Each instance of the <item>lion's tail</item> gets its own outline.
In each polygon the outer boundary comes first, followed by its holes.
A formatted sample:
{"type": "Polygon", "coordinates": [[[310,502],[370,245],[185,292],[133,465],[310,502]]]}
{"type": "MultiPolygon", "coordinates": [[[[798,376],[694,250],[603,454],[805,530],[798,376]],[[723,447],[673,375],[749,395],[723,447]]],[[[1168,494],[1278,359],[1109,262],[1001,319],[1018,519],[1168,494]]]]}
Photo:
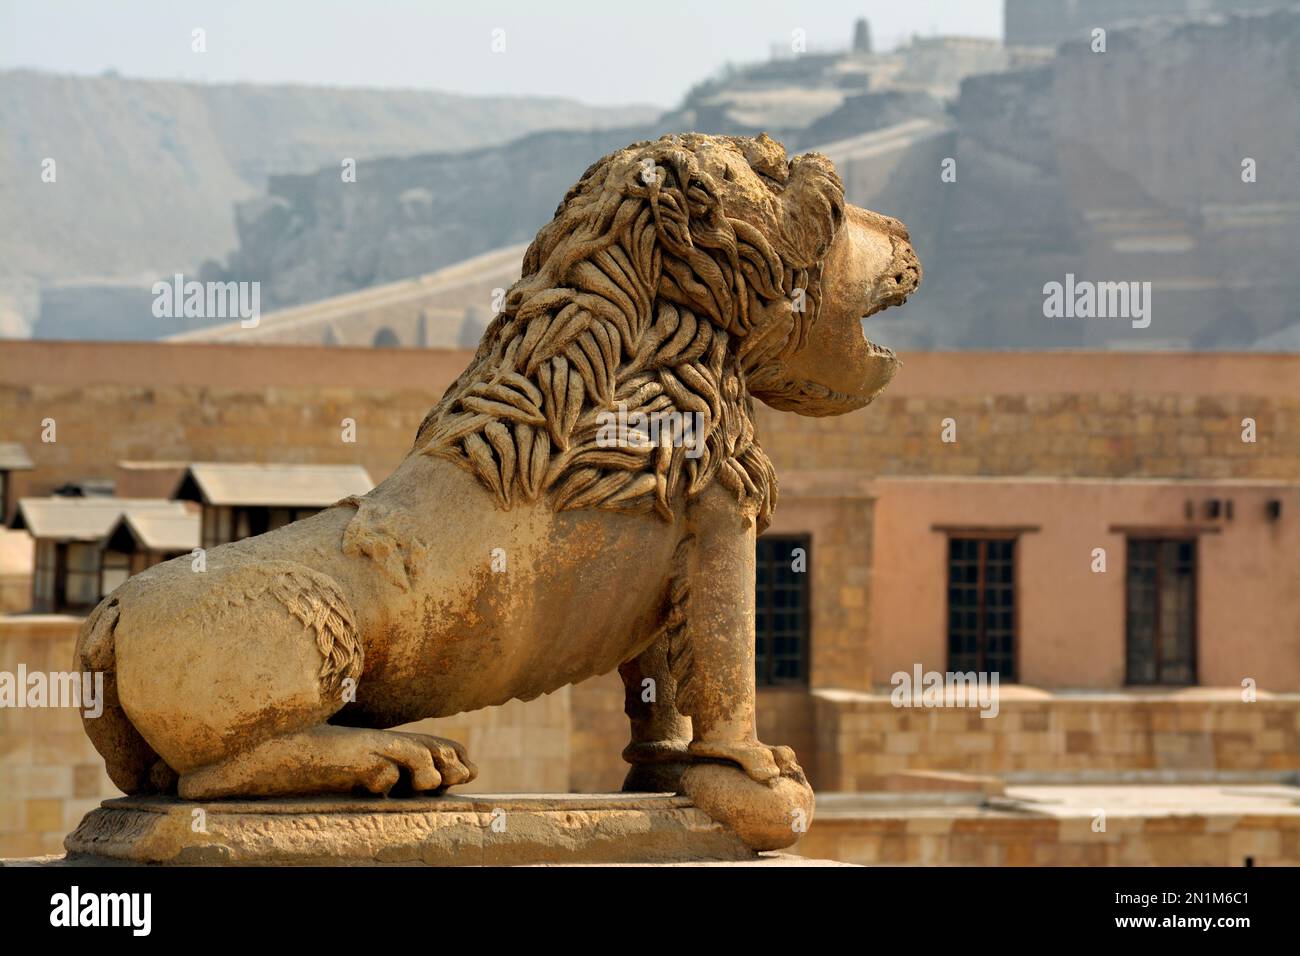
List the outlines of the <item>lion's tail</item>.
{"type": "Polygon", "coordinates": [[[117,598],[110,597],[99,604],[81,626],[76,643],[74,667],[81,673],[103,673],[103,699],[100,716],[92,717],[83,712],[83,727],[105,762],[107,773],[114,784],[129,795],[174,791],[176,777],[135,728],[119,702],[116,684],[115,632],[120,612],[117,598]]]}

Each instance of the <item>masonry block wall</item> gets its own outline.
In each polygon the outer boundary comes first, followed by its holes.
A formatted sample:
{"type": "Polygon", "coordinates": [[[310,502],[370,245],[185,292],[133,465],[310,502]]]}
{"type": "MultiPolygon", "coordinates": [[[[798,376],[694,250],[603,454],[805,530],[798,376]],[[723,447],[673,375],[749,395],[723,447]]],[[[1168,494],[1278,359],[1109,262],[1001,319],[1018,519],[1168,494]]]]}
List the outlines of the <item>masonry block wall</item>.
{"type": "Polygon", "coordinates": [[[1184,813],[1109,817],[1104,833],[1093,830],[1093,816],[960,815],[955,813],[921,814],[883,813],[853,817],[821,816],[793,849],[803,856],[867,865],[1050,866],[1244,866],[1300,866],[1300,815],[1241,815],[1237,813],[1195,810],[1184,813]]]}
{"type": "Polygon", "coordinates": [[[1300,479],[1300,355],[1179,353],[966,353],[907,354],[892,384],[870,407],[841,418],[811,419],[765,411],[758,431],[778,470],[814,468],[883,476],[898,475],[1300,479]],[[1257,442],[1242,442],[1242,418],[1255,419],[1257,442]],[[956,442],[941,441],[942,422],[949,417],[955,423],[956,442]]]}
{"type": "MultiPolygon", "coordinates": [[[[73,708],[0,708],[0,858],[63,853],[63,839],[102,799],[121,795],[105,773],[103,762],[83,730],[80,713],[73,708]]],[[[28,673],[69,670],[79,619],[61,616],[42,616],[33,618],[0,618],[0,671],[15,675],[22,664],[28,673]]]]}
{"type": "Polygon", "coordinates": [[[879,789],[890,775],[910,770],[940,770],[1013,777],[1041,782],[1096,779],[1203,780],[1235,775],[1242,779],[1274,779],[1300,770],[1300,694],[1266,695],[1250,703],[1233,690],[1194,690],[1171,694],[1086,695],[1061,696],[1004,691],[996,717],[981,717],[979,710],[955,707],[906,709],[894,707],[887,694],[858,694],[836,691],[813,692],[816,710],[818,784],[825,790],[857,792],[879,789]]]}
{"type": "MultiPolygon", "coordinates": [[[[1300,355],[1147,353],[968,353],[909,354],[889,389],[870,407],[839,418],[810,419],[759,407],[759,436],[782,477],[795,470],[857,476],[924,475],[1300,479],[1300,355]],[[1243,417],[1256,422],[1257,442],[1241,442],[1243,417]],[[957,442],[939,440],[945,418],[955,421],[957,442]]],[[[63,482],[89,476],[109,476],[118,459],[362,463],[378,481],[406,455],[421,418],[470,359],[469,351],[265,346],[10,341],[0,344],[0,441],[22,441],[37,467],[15,475],[15,495],[44,494],[63,482]],[[357,420],[357,442],[342,443],[340,420],[357,420]],[[42,421],[56,419],[58,442],[41,442],[42,421]]]]}

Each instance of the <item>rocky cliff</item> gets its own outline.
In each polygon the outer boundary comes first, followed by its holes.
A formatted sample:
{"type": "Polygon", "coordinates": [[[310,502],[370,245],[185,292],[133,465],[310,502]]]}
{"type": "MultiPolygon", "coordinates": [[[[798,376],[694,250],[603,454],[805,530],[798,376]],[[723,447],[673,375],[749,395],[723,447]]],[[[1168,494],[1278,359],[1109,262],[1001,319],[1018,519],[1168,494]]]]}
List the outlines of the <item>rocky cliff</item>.
{"type": "Polygon", "coordinates": [[[344,182],[339,169],[330,166],[308,175],[272,176],[266,196],[239,205],[238,212],[239,247],[222,268],[208,270],[207,278],[261,281],[263,309],[279,308],[425,273],[492,249],[531,240],[537,229],[552,216],[557,202],[587,166],[605,154],[636,140],[656,137],[667,130],[648,126],[589,131],[556,131],[531,134],[504,146],[454,153],[433,153],[399,159],[379,159],[358,164],[355,182],[344,182]]]}
{"type": "Polygon", "coordinates": [[[474,148],[501,143],[538,129],[587,129],[647,121],[660,112],[652,107],[595,108],[564,99],[473,97],[431,92],[217,84],[63,75],[18,70],[0,72],[0,183],[0,280],[29,276],[39,281],[196,268],[203,259],[224,256],[236,242],[233,203],[260,195],[272,175],[338,166],[346,156],[359,160],[474,148]],[[54,159],[55,182],[42,181],[43,162],[54,159]]]}
{"type": "Polygon", "coordinates": [[[1271,14],[1207,18],[1111,29],[1106,53],[1096,53],[1085,40],[1064,44],[1050,64],[1034,69],[968,78],[955,107],[957,182],[932,184],[945,198],[937,247],[917,250],[926,266],[926,283],[886,343],[908,347],[1029,348],[1063,347],[1241,349],[1300,323],[1300,12],[1282,11],[1271,14]],[[1141,329],[1122,319],[1051,319],[1044,317],[1044,284],[1065,281],[1068,273],[1090,282],[1151,282],[1152,322],[1141,329]],[[1254,181],[1243,181],[1245,161],[1253,162],[1254,181]]]}

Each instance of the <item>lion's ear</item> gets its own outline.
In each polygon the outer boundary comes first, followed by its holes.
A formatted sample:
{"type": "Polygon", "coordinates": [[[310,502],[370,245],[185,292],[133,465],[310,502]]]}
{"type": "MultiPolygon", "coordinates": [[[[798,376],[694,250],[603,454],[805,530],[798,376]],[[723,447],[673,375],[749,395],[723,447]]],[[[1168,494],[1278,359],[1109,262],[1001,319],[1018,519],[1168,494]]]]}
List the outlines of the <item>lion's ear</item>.
{"type": "Polygon", "coordinates": [[[830,160],[821,154],[809,153],[795,158],[791,163],[789,178],[781,198],[782,220],[780,241],[784,247],[780,252],[787,264],[796,268],[810,268],[823,260],[834,237],[844,220],[844,188],[830,160]]]}

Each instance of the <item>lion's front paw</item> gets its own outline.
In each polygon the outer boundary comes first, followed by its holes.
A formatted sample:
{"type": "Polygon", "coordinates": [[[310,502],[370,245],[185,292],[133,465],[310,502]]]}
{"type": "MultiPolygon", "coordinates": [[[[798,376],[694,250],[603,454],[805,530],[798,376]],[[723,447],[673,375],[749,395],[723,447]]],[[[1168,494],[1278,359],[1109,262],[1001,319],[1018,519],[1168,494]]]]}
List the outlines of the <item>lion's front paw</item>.
{"type": "Polygon", "coordinates": [[[439,782],[432,787],[418,787],[414,789],[430,789],[445,790],[447,787],[470,782],[479,775],[476,766],[469,760],[465,748],[458,742],[449,739],[426,734],[406,733],[404,735],[413,738],[426,748],[434,766],[439,782]]]}
{"type": "Polygon", "coordinates": [[[784,746],[769,746],[756,741],[729,743],[701,740],[691,742],[687,751],[693,758],[710,758],[730,761],[740,766],[753,780],[763,783],[769,782],[780,776],[794,776],[806,783],[792,749],[784,746]]]}
{"type": "MultiPolygon", "coordinates": [[[[789,747],[764,748],[768,757],[780,772],[763,780],[749,770],[717,763],[698,763],[686,770],[682,777],[682,788],[699,809],[734,831],[746,845],[761,851],[785,848],[795,843],[811,823],[814,807],[814,794],[789,747]]],[[[741,750],[753,763],[760,764],[748,746],[741,750]]],[[[743,765],[740,759],[727,756],[736,763],[743,765]]]]}

